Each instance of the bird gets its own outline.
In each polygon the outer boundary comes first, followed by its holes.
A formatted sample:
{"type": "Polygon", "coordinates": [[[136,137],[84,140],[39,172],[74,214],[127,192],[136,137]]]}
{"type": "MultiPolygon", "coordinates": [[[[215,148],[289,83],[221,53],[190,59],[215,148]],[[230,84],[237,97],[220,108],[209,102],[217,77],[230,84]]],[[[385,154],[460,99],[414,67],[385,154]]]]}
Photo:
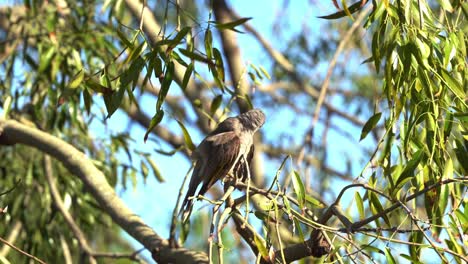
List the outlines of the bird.
{"type": "Polygon", "coordinates": [[[240,176],[235,174],[245,174],[241,172],[246,170],[252,159],[254,151],[253,136],[257,130],[261,128],[265,122],[265,114],[259,109],[253,109],[234,117],[229,117],[222,122],[210,133],[206,137],[193,152],[192,158],[195,162],[195,166],[189,184],[188,190],[181,207],[182,221],[186,222],[189,218],[193,207],[194,201],[193,197],[200,184],[203,184],[197,195],[203,195],[219,180],[224,178],[229,174],[239,177],[240,176]],[[246,160],[247,164],[242,163],[246,160]]]}

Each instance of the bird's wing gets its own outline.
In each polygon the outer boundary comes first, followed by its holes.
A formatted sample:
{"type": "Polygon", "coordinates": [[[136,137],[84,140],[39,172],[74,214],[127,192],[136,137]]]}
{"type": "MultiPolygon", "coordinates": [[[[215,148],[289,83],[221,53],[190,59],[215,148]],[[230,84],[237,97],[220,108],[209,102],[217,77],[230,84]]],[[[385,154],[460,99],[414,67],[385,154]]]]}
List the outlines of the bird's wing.
{"type": "Polygon", "coordinates": [[[199,146],[200,150],[205,154],[206,160],[205,166],[199,172],[199,178],[203,178],[203,185],[199,192],[202,196],[216,181],[225,176],[226,176],[234,165],[238,158],[240,147],[240,138],[235,134],[237,133],[231,131],[222,133],[207,137],[199,146]]]}

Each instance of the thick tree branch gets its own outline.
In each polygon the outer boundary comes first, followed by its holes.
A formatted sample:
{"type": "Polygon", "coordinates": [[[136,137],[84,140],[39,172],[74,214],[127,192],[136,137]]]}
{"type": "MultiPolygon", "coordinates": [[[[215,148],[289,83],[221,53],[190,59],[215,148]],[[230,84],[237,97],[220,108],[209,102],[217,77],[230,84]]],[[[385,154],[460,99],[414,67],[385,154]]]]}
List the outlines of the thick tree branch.
{"type": "MultiPolygon", "coordinates": [[[[223,52],[226,58],[231,78],[237,98],[236,99],[237,104],[241,112],[246,112],[249,108],[247,102],[244,97],[248,94],[248,87],[249,85],[246,79],[243,75],[245,75],[245,65],[243,64],[240,49],[237,42],[235,32],[230,30],[220,30],[219,32],[223,48],[223,52]]],[[[226,1],[222,0],[213,1],[213,9],[217,22],[221,24],[231,22],[230,9],[227,5],[226,1]]]]}
{"type": "MultiPolygon", "coordinates": [[[[111,216],[113,220],[132,236],[152,252],[153,257],[156,261],[164,263],[207,263],[207,257],[205,253],[192,251],[182,248],[171,248],[167,240],[160,237],[157,233],[144,223],[142,219],[131,211],[116,194],[112,187],[109,185],[103,173],[95,167],[93,163],[81,152],[66,142],[40,130],[24,125],[16,121],[0,119],[0,144],[5,145],[22,144],[30,146],[38,149],[62,162],[65,167],[72,173],[76,175],[83,181],[87,188],[93,196],[99,203],[103,210],[111,216]]],[[[148,206],[155,206],[151,204],[148,206]]]]}

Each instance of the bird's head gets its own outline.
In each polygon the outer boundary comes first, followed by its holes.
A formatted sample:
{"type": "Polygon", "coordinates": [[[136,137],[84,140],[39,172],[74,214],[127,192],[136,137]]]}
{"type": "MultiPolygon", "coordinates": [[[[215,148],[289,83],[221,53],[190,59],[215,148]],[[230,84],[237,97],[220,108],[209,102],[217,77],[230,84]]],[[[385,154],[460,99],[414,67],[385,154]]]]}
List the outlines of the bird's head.
{"type": "Polygon", "coordinates": [[[243,130],[249,130],[253,132],[255,132],[261,127],[262,127],[265,122],[265,114],[259,109],[253,109],[239,115],[237,118],[242,125],[243,126],[243,130]]]}

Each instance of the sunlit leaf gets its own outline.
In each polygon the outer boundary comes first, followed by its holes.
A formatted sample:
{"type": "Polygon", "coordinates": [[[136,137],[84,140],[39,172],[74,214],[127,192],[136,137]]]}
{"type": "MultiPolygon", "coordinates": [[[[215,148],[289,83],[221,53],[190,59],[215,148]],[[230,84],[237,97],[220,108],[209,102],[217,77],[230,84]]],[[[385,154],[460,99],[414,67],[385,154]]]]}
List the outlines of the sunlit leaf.
{"type": "Polygon", "coordinates": [[[356,206],[357,206],[360,218],[360,219],[364,219],[365,218],[365,214],[363,201],[358,191],[357,193],[356,191],[355,196],[356,206]]]}
{"type": "Polygon", "coordinates": [[[2,118],[7,119],[9,115],[9,113],[11,109],[12,101],[12,97],[8,95],[4,101],[3,104],[2,108],[3,112],[2,114],[2,118]]]}
{"type": "Polygon", "coordinates": [[[311,204],[316,208],[324,208],[325,206],[322,202],[311,196],[307,194],[305,194],[305,201],[306,201],[311,204]]]}
{"type": "Polygon", "coordinates": [[[450,13],[454,11],[454,10],[449,0],[437,0],[441,6],[444,10],[450,12],[450,13]]]}
{"type": "Polygon", "coordinates": [[[40,73],[44,71],[51,63],[52,59],[54,56],[56,52],[56,50],[54,46],[50,46],[45,52],[40,55],[40,59],[38,68],[38,72],[40,73]]]}
{"type": "Polygon", "coordinates": [[[207,29],[205,33],[205,37],[204,41],[205,47],[205,51],[208,58],[209,59],[211,59],[213,56],[213,51],[212,42],[213,42],[211,30],[209,29],[207,29]]]}
{"type": "Polygon", "coordinates": [[[191,151],[195,150],[195,145],[194,145],[189,133],[188,132],[183,123],[178,120],[177,121],[182,130],[184,138],[185,143],[189,150],[190,149],[191,151]]]}
{"type": "Polygon", "coordinates": [[[268,251],[265,244],[263,243],[262,239],[259,238],[258,235],[255,234],[254,237],[254,242],[257,247],[258,250],[261,255],[264,259],[268,259],[268,251]]]}
{"type": "Polygon", "coordinates": [[[172,40],[171,43],[172,46],[177,46],[182,40],[189,32],[191,29],[191,27],[187,27],[189,26],[182,28],[172,40]]]}
{"type": "Polygon", "coordinates": [[[391,264],[395,264],[396,262],[392,254],[391,253],[390,249],[389,247],[385,247],[384,250],[386,258],[386,263],[391,264]]]}
{"type": "Polygon", "coordinates": [[[408,260],[411,261],[412,264],[423,264],[425,263],[418,261],[420,260],[415,259],[412,257],[408,255],[404,254],[400,254],[400,257],[404,257],[403,258],[408,260]]]}
{"type": "Polygon", "coordinates": [[[147,166],[143,160],[141,160],[140,165],[140,169],[143,176],[144,181],[146,182],[147,177],[149,172],[149,170],[147,166]]]}
{"type": "Polygon", "coordinates": [[[78,87],[82,82],[84,78],[84,71],[81,69],[71,80],[68,85],[69,90],[70,89],[74,89],[78,87]]]}
{"type": "Polygon", "coordinates": [[[444,69],[441,69],[442,81],[444,81],[449,89],[461,100],[466,100],[467,98],[466,91],[464,91],[461,85],[455,78],[451,76],[451,74],[444,69]]]}
{"type": "Polygon", "coordinates": [[[235,27],[242,24],[246,23],[249,20],[253,18],[249,17],[246,17],[248,18],[242,18],[235,21],[230,22],[222,24],[220,23],[214,22],[215,27],[219,29],[220,30],[226,30],[224,29],[232,30],[239,33],[243,33],[235,28],[235,27]]]}
{"type": "Polygon", "coordinates": [[[160,172],[158,167],[154,161],[148,154],[145,158],[147,162],[150,166],[155,177],[158,182],[161,183],[165,182],[165,180],[160,172]]]}
{"type": "Polygon", "coordinates": [[[292,174],[292,179],[293,187],[299,203],[299,205],[301,208],[301,210],[304,206],[305,200],[305,188],[298,172],[297,171],[293,171],[292,174]]]}

